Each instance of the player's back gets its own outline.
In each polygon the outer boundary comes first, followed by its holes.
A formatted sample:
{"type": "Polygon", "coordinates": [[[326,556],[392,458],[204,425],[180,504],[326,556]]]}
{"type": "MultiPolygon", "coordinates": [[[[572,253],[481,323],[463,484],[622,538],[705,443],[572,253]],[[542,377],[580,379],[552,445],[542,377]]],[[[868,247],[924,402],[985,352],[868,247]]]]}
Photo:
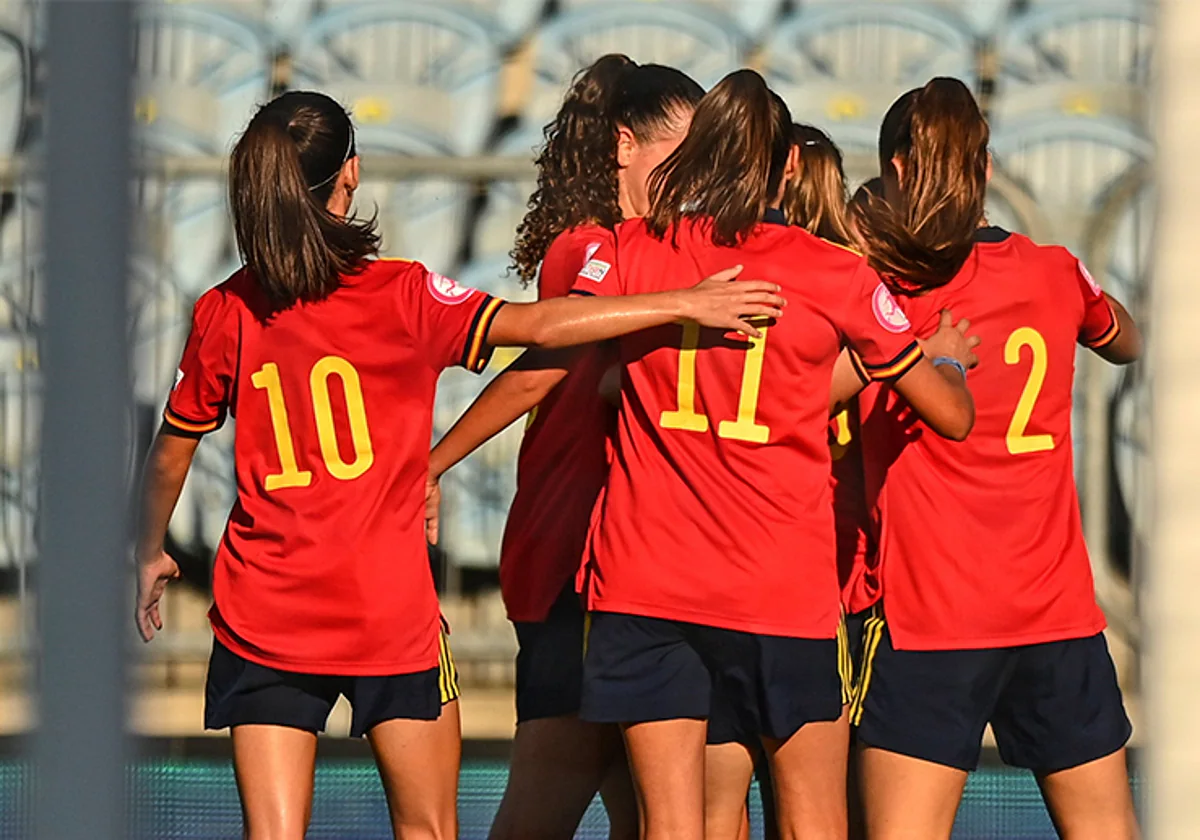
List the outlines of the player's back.
{"type": "Polygon", "coordinates": [[[828,401],[832,369],[846,332],[863,343],[867,361],[882,375],[914,363],[920,356],[904,326],[884,328],[872,312],[872,292],[879,281],[857,254],[813,237],[799,228],[761,223],[739,248],[714,247],[704,224],[681,224],[675,248],[671,231],[660,242],[638,221],[622,225],[615,254],[585,268],[576,287],[602,294],[652,292],[684,287],[738,263],[744,278],[777,282],[789,304],[782,319],[764,327],[762,338],[748,341],[685,325],[647,331],[620,340],[624,377],[616,459],[606,492],[602,523],[593,538],[593,555],[604,559],[592,584],[593,606],[614,611],[657,609],[659,616],[759,633],[832,638],[838,619],[838,591],[829,482],[828,401]]]}
{"type": "Polygon", "coordinates": [[[476,369],[486,362],[485,329],[500,302],[457,285],[416,263],[380,260],[349,277],[328,298],[275,312],[248,271],[241,272],[200,298],[179,381],[168,406],[168,422],[219,422],[226,411],[236,418],[235,461],[238,494],[214,569],[214,625],[223,642],[252,660],[308,672],[399,673],[435,665],[437,608],[422,533],[424,488],[434,392],[440,370],[457,363],[476,369]]]}
{"type": "Polygon", "coordinates": [[[971,256],[952,282],[923,296],[901,299],[918,335],[932,334],[942,308],[971,321],[971,331],[981,338],[979,367],[968,376],[977,411],[974,428],[965,442],[953,443],[899,417],[905,404],[891,389],[877,389],[878,397],[862,409],[869,493],[877,495],[881,526],[879,550],[888,623],[898,647],[931,647],[955,640],[960,647],[991,647],[1039,642],[1097,632],[1104,622],[1095,604],[1075,489],[1071,445],[1072,390],[1077,343],[1102,344],[1116,327],[1112,313],[1078,261],[1063,248],[1039,247],[1023,236],[992,228],[982,230],[971,256]]]}

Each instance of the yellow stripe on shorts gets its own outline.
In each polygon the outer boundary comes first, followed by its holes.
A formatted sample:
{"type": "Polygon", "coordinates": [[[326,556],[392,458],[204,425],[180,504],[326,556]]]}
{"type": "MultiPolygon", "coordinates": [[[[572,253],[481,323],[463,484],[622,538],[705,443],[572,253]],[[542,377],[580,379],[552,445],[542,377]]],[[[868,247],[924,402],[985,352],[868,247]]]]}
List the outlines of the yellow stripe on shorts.
{"type": "Polygon", "coordinates": [[[847,705],[853,702],[854,696],[854,684],[853,665],[851,656],[847,626],[844,615],[839,620],[836,634],[838,670],[841,683],[842,704],[847,705]]]}
{"type": "Polygon", "coordinates": [[[441,704],[445,705],[459,698],[460,692],[458,674],[454,661],[447,634],[443,631],[439,633],[439,687],[441,704]]]}
{"type": "Polygon", "coordinates": [[[878,604],[873,607],[870,615],[864,622],[862,650],[862,660],[850,712],[850,723],[855,726],[859,725],[862,719],[866,696],[869,689],[874,659],[885,630],[885,621],[882,606],[878,604]]]}

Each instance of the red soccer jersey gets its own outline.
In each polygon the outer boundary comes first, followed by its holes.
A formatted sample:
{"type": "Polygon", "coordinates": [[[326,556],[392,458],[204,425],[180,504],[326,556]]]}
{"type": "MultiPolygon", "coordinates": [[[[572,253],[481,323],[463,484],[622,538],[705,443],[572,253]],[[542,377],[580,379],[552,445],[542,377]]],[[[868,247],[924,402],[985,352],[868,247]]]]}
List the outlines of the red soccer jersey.
{"type": "MultiPolygon", "coordinates": [[[[510,620],[517,622],[542,622],[563,588],[574,578],[581,565],[592,511],[608,474],[607,440],[615,427],[616,410],[600,396],[600,382],[606,370],[618,360],[611,346],[592,347],[574,360],[567,376],[539,405],[532,414],[523,439],[518,461],[517,491],[507,521],[501,553],[500,578],[502,593],[510,620]]],[[[595,225],[586,225],[561,233],[549,247],[540,270],[538,282],[539,299],[568,295],[578,273],[603,243],[611,243],[612,232],[595,225]]]]}
{"type": "Polygon", "coordinates": [[[968,376],[976,407],[976,424],[967,440],[958,444],[939,437],[912,420],[904,402],[890,389],[881,389],[870,407],[862,408],[868,495],[875,502],[880,525],[879,558],[887,622],[898,649],[965,649],[1022,645],[1089,636],[1105,628],[1105,620],[1095,601],[1089,560],[1083,538],[1073,468],[1071,434],[1072,391],[1077,342],[1095,348],[1114,339],[1118,325],[1110,306],[1078,260],[1062,247],[1038,247],[1026,237],[991,228],[982,230],[972,255],[952,283],[922,296],[902,300],[919,336],[933,333],[943,307],[971,321],[971,332],[980,335],[979,367],[968,376]]]}
{"type": "Polygon", "coordinates": [[[245,269],[199,298],[176,384],[165,408],[166,422],[186,432],[201,433],[220,427],[228,413],[236,418],[235,459],[237,498],[216,555],[210,616],[217,639],[246,659],[288,671],[348,675],[391,675],[423,670],[438,666],[438,607],[423,532],[424,493],[436,382],[440,371],[457,363],[479,371],[488,361],[487,331],[503,301],[463,287],[412,262],[379,259],[357,275],[344,277],[340,288],[324,300],[272,314],[260,287],[245,269]]]}
{"type": "Polygon", "coordinates": [[[759,340],[748,342],[693,325],[671,325],[620,339],[621,359],[625,366],[614,464],[590,540],[589,606],[594,609],[684,621],[749,632],[805,638],[834,638],[840,611],[831,495],[828,402],[833,365],[845,339],[857,348],[876,377],[902,375],[921,357],[903,314],[859,255],[816,238],[800,228],[761,224],[738,249],[712,246],[703,223],[687,222],[678,229],[678,248],[651,237],[639,219],[619,227],[617,248],[602,247],[580,273],[576,292],[609,295],[679,289],[737,263],[745,267],[742,277],[778,282],[789,303],[785,316],[759,340]]]}
{"type": "Polygon", "coordinates": [[[830,483],[832,495],[836,538],[836,555],[843,607],[847,613],[856,613],[871,607],[878,598],[878,588],[869,568],[868,559],[873,550],[865,484],[858,405],[856,400],[829,421],[829,440],[832,462],[830,483]]]}

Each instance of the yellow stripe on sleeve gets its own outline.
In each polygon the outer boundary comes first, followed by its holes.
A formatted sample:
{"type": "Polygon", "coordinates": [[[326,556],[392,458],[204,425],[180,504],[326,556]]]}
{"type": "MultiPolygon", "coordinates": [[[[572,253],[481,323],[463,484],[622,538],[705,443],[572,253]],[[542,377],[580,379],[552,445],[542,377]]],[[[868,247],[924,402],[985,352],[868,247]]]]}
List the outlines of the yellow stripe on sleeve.
{"type": "Polygon", "coordinates": [[[872,379],[877,381],[895,378],[905,373],[915,365],[922,358],[923,353],[919,345],[914,342],[913,346],[897,360],[882,367],[877,367],[865,365],[872,379]]]}
{"type": "Polygon", "coordinates": [[[220,424],[220,420],[215,420],[205,423],[198,424],[180,417],[172,412],[169,407],[164,410],[163,417],[168,424],[186,432],[200,434],[214,431],[220,424]]]}
{"type": "Polygon", "coordinates": [[[474,330],[468,341],[468,350],[465,367],[469,370],[477,372],[485,367],[490,356],[486,351],[487,347],[486,342],[488,334],[497,311],[504,305],[505,301],[499,298],[492,298],[484,305],[483,310],[475,325],[474,330]]]}

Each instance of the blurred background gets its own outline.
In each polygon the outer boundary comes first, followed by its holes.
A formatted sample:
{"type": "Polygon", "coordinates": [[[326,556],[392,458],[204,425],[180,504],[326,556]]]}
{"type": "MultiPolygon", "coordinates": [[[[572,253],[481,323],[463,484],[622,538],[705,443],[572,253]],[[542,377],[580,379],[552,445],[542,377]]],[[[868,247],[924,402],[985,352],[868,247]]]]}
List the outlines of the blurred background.
{"type": "MultiPolygon", "coordinates": [[[[614,0],[230,0],[226,2],[145,2],[137,9],[134,42],[136,173],[129,326],[136,405],[129,419],[139,459],[158,422],[197,297],[238,267],[223,181],[227,152],[256,105],[285,90],[318,88],[340,99],[355,116],[364,177],[357,209],[379,213],[385,254],[414,259],[472,286],[512,298],[531,297],[507,271],[509,249],[533,185],[532,156],[572,74],[607,51],[679,67],[707,87],[741,65],[760,70],[799,120],[825,128],[845,152],[852,187],[878,173],[873,149],[880,119],[895,97],[939,74],[960,77],[975,90],[991,121],[995,173],[987,206],[991,222],[1074,250],[1101,284],[1127,304],[1153,346],[1149,278],[1155,191],[1151,121],[1156,11],[1152,0],[669,0],[633,2],[614,0]]],[[[32,725],[28,681],[38,560],[42,189],[26,163],[43,141],[44,2],[0,0],[0,733],[8,744],[32,725]]],[[[171,547],[187,579],[167,596],[165,634],[137,652],[130,723],[146,753],[129,776],[135,837],[238,837],[240,824],[225,740],[204,738],[201,717],[211,559],[233,497],[232,429],[228,427],[203,444],[171,527],[171,547]]],[[[500,602],[496,570],[500,538],[514,487],[519,423],[453,471],[443,483],[443,542],[432,557],[463,685],[464,738],[463,835],[483,836],[503,785],[505,741],[511,737],[514,636],[500,602]]],[[[1114,370],[1085,353],[1079,357],[1075,452],[1085,527],[1112,647],[1141,744],[1139,588],[1150,525],[1148,365],[1114,370]]],[[[325,740],[311,837],[388,837],[384,801],[362,744],[325,740]]],[[[1053,837],[1032,780],[991,767],[973,777],[955,837],[1053,837]]],[[[0,759],[0,839],[22,837],[29,806],[24,766],[11,746],[0,759]]],[[[483,378],[452,370],[440,382],[434,434],[444,431],[511,354],[498,353],[483,378]]],[[[603,837],[603,815],[593,808],[581,835],[603,837]]],[[[339,706],[329,731],[345,736],[349,710],[339,706]]]]}

